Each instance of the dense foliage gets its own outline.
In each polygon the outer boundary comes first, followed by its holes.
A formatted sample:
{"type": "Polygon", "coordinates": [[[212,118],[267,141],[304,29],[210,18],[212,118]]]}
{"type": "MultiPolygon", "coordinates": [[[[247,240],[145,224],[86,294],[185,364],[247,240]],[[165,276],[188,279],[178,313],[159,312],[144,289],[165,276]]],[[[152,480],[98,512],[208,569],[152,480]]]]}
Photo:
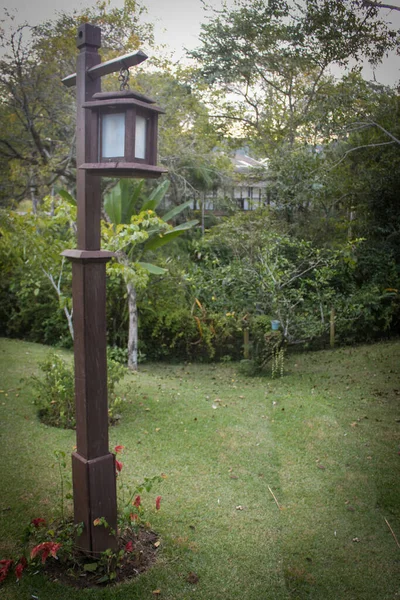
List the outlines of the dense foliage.
{"type": "MultiPolygon", "coordinates": [[[[74,386],[74,370],[72,365],[68,364],[55,352],[51,352],[40,365],[41,376],[34,377],[32,381],[35,395],[34,399],[41,421],[48,425],[61,428],[75,428],[76,422],[74,386]]],[[[110,424],[119,420],[120,416],[119,412],[122,406],[122,399],[115,393],[115,386],[124,376],[125,370],[119,363],[109,358],[107,362],[108,412],[110,424]]]]}
{"type": "MultiPolygon", "coordinates": [[[[136,69],[134,85],[138,90],[156,98],[167,111],[160,123],[160,160],[170,171],[160,186],[126,181],[112,188],[107,181],[102,226],[102,246],[117,253],[117,260],[107,266],[108,341],[115,358],[134,366],[142,360],[226,360],[242,358],[249,333],[251,359],[261,367],[271,355],[271,320],[278,320],[285,345],[313,346],[328,343],[332,309],[335,313],[336,342],[351,343],[398,333],[400,310],[400,208],[400,130],[398,90],[363,80],[360,64],[366,57],[373,65],[398,44],[397,34],[384,19],[377,3],[353,0],[294,3],[241,0],[234,7],[213,15],[202,28],[200,47],[192,53],[195,64],[177,67],[162,57],[153,60],[150,68],[136,69]],[[229,198],[233,174],[229,151],[243,145],[257,157],[265,158],[265,171],[256,174],[265,184],[269,207],[241,213],[229,198]],[[218,188],[225,213],[208,220],[215,225],[207,230],[203,211],[207,195],[218,188]],[[203,208],[199,227],[188,209],[203,208]],[[339,78],[332,75],[333,64],[346,69],[339,78]]],[[[77,24],[88,19],[102,26],[105,58],[153,41],[151,25],[141,23],[142,8],[130,0],[119,10],[100,4],[78,15],[63,14],[57,21],[32,29],[29,41],[24,26],[0,37],[6,51],[2,59],[0,122],[4,123],[0,152],[9,161],[0,168],[2,212],[0,218],[0,334],[63,346],[72,345],[71,269],[59,253],[75,245],[73,118],[74,100],[60,85],[60,77],[72,72],[75,49],[72,33],[77,24]],[[57,188],[66,186],[72,195],[58,196],[57,188]],[[62,50],[63,59],[55,64],[51,57],[62,50]]]]}

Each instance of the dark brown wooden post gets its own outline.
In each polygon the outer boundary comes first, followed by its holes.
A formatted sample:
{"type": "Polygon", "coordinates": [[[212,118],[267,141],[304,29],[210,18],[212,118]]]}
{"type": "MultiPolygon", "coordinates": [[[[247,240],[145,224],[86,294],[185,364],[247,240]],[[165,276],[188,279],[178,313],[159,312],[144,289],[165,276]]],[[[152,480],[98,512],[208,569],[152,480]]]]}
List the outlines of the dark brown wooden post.
{"type": "Polygon", "coordinates": [[[77,224],[77,250],[68,250],[63,253],[73,262],[73,285],[75,380],[76,424],[77,449],[72,456],[72,462],[75,523],[84,522],[84,531],[77,543],[87,552],[99,553],[109,548],[115,549],[117,544],[115,535],[110,533],[110,529],[117,531],[117,517],[115,458],[109,451],[108,428],[106,337],[106,263],[113,253],[100,251],[100,229],[101,207],[100,177],[88,173],[78,167],[89,160],[90,140],[90,112],[82,107],[83,103],[90,100],[94,93],[101,91],[100,78],[91,79],[87,73],[88,69],[100,63],[98,49],[101,45],[101,29],[86,23],[78,28],[77,46],[80,50],[77,60],[76,86],[77,90],[77,122],[76,135],[77,157],[77,203],[78,207],[77,224]],[[94,519],[103,517],[107,520],[109,528],[93,525],[94,519]]]}
{"type": "Polygon", "coordinates": [[[335,310],[333,307],[330,312],[330,346],[333,348],[335,345],[335,310]]]}
{"type": "Polygon", "coordinates": [[[245,327],[243,331],[244,335],[244,359],[249,359],[250,355],[250,347],[249,328],[247,327],[245,327]]]}

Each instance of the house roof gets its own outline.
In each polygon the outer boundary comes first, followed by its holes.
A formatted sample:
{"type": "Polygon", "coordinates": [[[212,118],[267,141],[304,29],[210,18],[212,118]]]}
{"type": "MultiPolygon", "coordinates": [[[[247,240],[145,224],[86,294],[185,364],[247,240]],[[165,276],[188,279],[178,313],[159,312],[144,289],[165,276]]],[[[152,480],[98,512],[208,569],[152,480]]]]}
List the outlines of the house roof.
{"type": "Polygon", "coordinates": [[[237,151],[235,155],[231,159],[234,166],[235,171],[241,173],[247,173],[253,169],[264,169],[267,165],[268,159],[257,160],[249,156],[241,151],[237,151]]]}
{"type": "Polygon", "coordinates": [[[231,159],[236,177],[235,187],[243,187],[251,185],[251,186],[259,188],[266,188],[266,170],[268,166],[268,158],[258,160],[251,157],[242,150],[238,150],[231,159]]]}

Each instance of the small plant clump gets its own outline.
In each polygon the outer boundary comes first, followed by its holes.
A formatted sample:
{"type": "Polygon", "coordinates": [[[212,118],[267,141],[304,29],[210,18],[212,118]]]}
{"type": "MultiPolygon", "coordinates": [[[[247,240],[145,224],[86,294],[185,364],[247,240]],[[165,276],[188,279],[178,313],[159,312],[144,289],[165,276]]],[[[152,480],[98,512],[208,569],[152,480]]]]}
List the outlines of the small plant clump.
{"type": "Polygon", "coordinates": [[[272,378],[279,376],[283,377],[284,373],[285,348],[283,347],[273,349],[272,358],[271,370],[272,378]]]}
{"type": "Polygon", "coordinates": [[[239,369],[242,374],[248,376],[255,376],[267,372],[267,368],[271,368],[271,374],[272,378],[283,377],[285,368],[285,361],[287,346],[287,342],[281,331],[265,331],[261,324],[258,334],[252,348],[252,359],[241,360],[239,369]]]}
{"type": "MultiPolygon", "coordinates": [[[[74,389],[74,374],[73,367],[68,365],[57,353],[51,352],[39,366],[44,377],[33,377],[33,385],[36,393],[34,401],[37,406],[40,420],[47,425],[67,429],[74,429],[76,424],[74,389]]],[[[107,363],[108,407],[110,425],[116,423],[120,417],[119,413],[123,400],[115,392],[115,386],[123,377],[126,371],[121,364],[108,357],[107,363]]]]}
{"type": "MultiPolygon", "coordinates": [[[[83,523],[76,524],[65,518],[64,497],[64,474],[61,470],[66,467],[64,452],[56,451],[55,455],[60,471],[61,482],[60,493],[61,520],[48,523],[41,517],[33,518],[25,529],[18,558],[0,559],[0,585],[13,574],[18,582],[25,571],[35,573],[42,569],[49,578],[80,588],[99,586],[125,580],[135,576],[149,568],[155,561],[160,541],[146,518],[141,495],[143,491],[151,491],[154,484],[165,479],[165,475],[146,478],[132,489],[122,483],[121,476],[123,465],[121,461],[116,460],[116,469],[119,482],[119,492],[127,494],[122,501],[122,508],[118,516],[118,531],[112,530],[104,517],[95,518],[93,526],[110,529],[110,535],[117,537],[118,550],[108,549],[102,553],[94,555],[80,550],[79,539],[84,529],[83,523]]],[[[161,509],[161,496],[156,496],[153,509],[157,511],[161,509]]],[[[114,448],[116,454],[122,453],[124,447],[120,445],[114,448]]]]}

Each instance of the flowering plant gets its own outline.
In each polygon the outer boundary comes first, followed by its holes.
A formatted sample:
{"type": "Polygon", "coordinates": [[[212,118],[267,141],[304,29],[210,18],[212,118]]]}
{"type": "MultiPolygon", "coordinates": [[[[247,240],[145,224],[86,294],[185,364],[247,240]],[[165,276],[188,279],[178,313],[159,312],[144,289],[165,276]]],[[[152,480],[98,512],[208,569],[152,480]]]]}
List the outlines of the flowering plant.
{"type": "Polygon", "coordinates": [[[61,548],[61,543],[57,543],[49,541],[50,542],[43,542],[34,547],[31,552],[30,557],[32,561],[37,555],[41,555],[42,564],[44,564],[49,555],[57,559],[57,551],[61,548]]]}
{"type": "MultiPolygon", "coordinates": [[[[56,456],[61,478],[61,521],[49,523],[42,517],[33,517],[25,530],[24,540],[25,546],[23,553],[17,560],[9,559],[0,559],[0,585],[13,571],[18,582],[24,571],[47,567],[49,562],[57,559],[60,570],[78,572],[81,582],[84,577],[88,583],[100,584],[114,581],[125,565],[130,574],[129,562],[142,561],[142,551],[137,552],[137,542],[143,545],[143,537],[148,537],[153,556],[159,545],[156,534],[151,531],[149,523],[144,520],[143,493],[150,492],[154,484],[162,481],[166,476],[162,474],[151,478],[145,477],[142,483],[130,487],[124,481],[122,461],[116,459],[116,472],[122,497],[122,508],[119,515],[117,532],[111,532],[118,538],[119,546],[117,551],[107,550],[97,558],[81,552],[76,543],[83,531],[83,524],[75,524],[65,518],[63,501],[64,491],[64,478],[63,469],[66,465],[64,452],[58,452],[56,456]]],[[[105,518],[101,516],[93,520],[93,526],[109,527],[105,518]]],[[[113,449],[118,456],[124,452],[124,446],[118,445],[113,449]]],[[[160,511],[161,495],[155,498],[155,509],[160,511]]],[[[141,564],[136,565],[141,568],[141,564]]]]}
{"type": "Polygon", "coordinates": [[[8,574],[13,564],[13,560],[9,559],[2,559],[4,560],[0,560],[0,583],[4,581],[8,574]]]}
{"type": "MultiPolygon", "coordinates": [[[[72,543],[72,539],[71,533],[77,531],[81,531],[80,526],[75,526],[70,524],[68,532],[64,531],[65,527],[56,529],[48,528],[45,519],[40,518],[33,518],[25,530],[23,539],[25,546],[23,553],[15,563],[15,567],[14,571],[17,582],[21,579],[23,572],[27,569],[34,568],[35,570],[42,565],[44,565],[49,557],[58,559],[60,550],[64,558],[72,543]],[[63,537],[66,543],[62,542],[63,537]]],[[[0,561],[0,583],[3,582],[11,571],[15,561],[11,559],[4,559],[0,561]]]]}
{"type": "MultiPolygon", "coordinates": [[[[161,482],[166,478],[166,474],[157,475],[150,478],[144,476],[144,480],[131,488],[124,480],[122,474],[123,464],[120,460],[116,459],[116,469],[119,486],[120,501],[121,509],[120,509],[118,522],[120,531],[127,527],[133,527],[136,531],[139,526],[148,525],[150,524],[144,520],[145,509],[144,508],[141,494],[144,492],[150,493],[154,485],[161,482]]],[[[123,445],[117,445],[114,449],[115,454],[119,456],[122,454],[125,448],[123,445]]],[[[157,496],[155,503],[156,510],[160,510],[161,496],[157,496]]]]}
{"type": "Polygon", "coordinates": [[[17,580],[18,581],[19,581],[21,577],[23,572],[26,568],[28,564],[27,560],[25,556],[22,556],[19,560],[17,565],[15,569],[15,573],[17,580]]]}

